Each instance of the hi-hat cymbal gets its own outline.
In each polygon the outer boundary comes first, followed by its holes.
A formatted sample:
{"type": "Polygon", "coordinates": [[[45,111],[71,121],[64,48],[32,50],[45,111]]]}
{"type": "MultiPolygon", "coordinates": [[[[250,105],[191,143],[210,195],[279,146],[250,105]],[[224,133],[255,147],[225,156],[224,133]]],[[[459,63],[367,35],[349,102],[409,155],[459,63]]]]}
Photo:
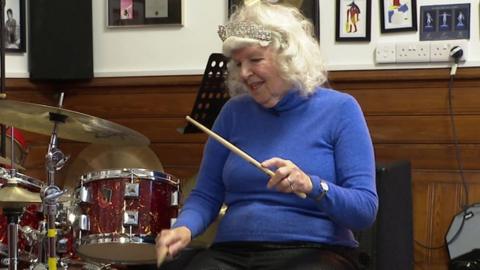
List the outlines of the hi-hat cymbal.
{"type": "Polygon", "coordinates": [[[21,207],[32,204],[37,204],[41,203],[40,194],[32,192],[26,189],[14,184],[5,184],[0,190],[0,207],[5,208],[10,208],[10,207],[14,208],[21,207]]]}
{"type": "MultiPolygon", "coordinates": [[[[12,164],[10,159],[2,157],[1,155],[0,157],[0,164],[2,165],[6,165],[11,166],[11,164],[12,164]]],[[[14,164],[15,169],[24,171],[25,169],[25,168],[15,163],[14,164]]]]}
{"type": "Polygon", "coordinates": [[[74,188],[78,186],[80,177],[86,173],[96,171],[108,169],[135,168],[139,168],[163,172],[164,170],[162,165],[158,157],[148,146],[137,147],[129,146],[116,146],[92,144],[82,150],[68,167],[64,186],[68,188],[74,188]]]}
{"type": "Polygon", "coordinates": [[[50,135],[52,131],[54,122],[50,120],[52,114],[54,114],[56,119],[61,118],[57,127],[57,133],[58,137],[72,140],[92,143],[116,145],[148,145],[150,142],[145,136],[133,130],[115,123],[106,120],[81,113],[60,108],[37,104],[8,100],[0,100],[0,123],[7,125],[16,127],[24,130],[46,135],[50,135]]]}

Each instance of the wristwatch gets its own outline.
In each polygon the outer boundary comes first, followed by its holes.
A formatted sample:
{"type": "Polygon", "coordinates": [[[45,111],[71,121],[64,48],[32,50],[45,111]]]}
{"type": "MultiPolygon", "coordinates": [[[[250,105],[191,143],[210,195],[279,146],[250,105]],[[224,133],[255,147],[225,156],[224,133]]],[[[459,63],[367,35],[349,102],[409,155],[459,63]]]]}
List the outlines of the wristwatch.
{"type": "Polygon", "coordinates": [[[321,201],[326,195],[329,190],[329,186],[327,182],[324,180],[320,180],[320,187],[321,191],[319,195],[314,199],[317,201],[321,201]]]}

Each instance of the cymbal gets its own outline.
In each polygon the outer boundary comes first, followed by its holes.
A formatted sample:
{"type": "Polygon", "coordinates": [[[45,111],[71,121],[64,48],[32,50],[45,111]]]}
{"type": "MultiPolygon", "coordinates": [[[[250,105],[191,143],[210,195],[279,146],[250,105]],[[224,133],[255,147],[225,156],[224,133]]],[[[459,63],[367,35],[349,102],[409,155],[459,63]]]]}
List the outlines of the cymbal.
{"type": "MultiPolygon", "coordinates": [[[[1,155],[0,157],[0,164],[2,165],[6,165],[11,166],[11,164],[12,164],[10,159],[2,157],[1,155]]],[[[14,164],[15,169],[21,170],[23,171],[26,169],[20,165],[19,165],[15,163],[14,164]]]]}
{"type": "Polygon", "coordinates": [[[4,208],[15,207],[21,207],[32,204],[37,204],[41,203],[40,194],[32,192],[26,189],[14,184],[5,184],[0,190],[0,207],[4,208]]]}
{"type": "Polygon", "coordinates": [[[92,143],[116,145],[148,145],[150,142],[146,137],[138,132],[123,126],[106,120],[81,113],[61,108],[37,104],[8,100],[0,100],[0,122],[6,125],[13,126],[28,131],[46,135],[50,135],[53,129],[54,122],[50,120],[51,113],[60,115],[67,118],[63,121],[58,122],[57,129],[57,134],[59,138],[92,143]]]}
{"type": "Polygon", "coordinates": [[[68,166],[64,187],[70,188],[74,188],[78,186],[80,177],[89,172],[108,169],[135,168],[139,168],[157,171],[164,172],[163,166],[154,151],[153,151],[147,146],[116,146],[91,144],[81,151],[72,163],[68,166]]]}

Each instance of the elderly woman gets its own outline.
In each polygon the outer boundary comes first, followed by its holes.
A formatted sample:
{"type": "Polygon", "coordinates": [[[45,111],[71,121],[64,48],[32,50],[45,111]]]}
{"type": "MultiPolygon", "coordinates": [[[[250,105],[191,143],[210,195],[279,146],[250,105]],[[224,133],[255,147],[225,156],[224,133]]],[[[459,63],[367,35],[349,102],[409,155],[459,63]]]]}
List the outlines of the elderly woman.
{"type": "Polygon", "coordinates": [[[215,122],[213,130],[276,173],[271,178],[212,139],[207,141],[195,189],[191,193],[172,229],[163,231],[156,237],[158,253],[168,250],[169,255],[174,255],[187,246],[192,239],[203,232],[215,218],[223,202],[229,207],[219,226],[214,243],[209,249],[197,255],[187,269],[357,269],[354,252],[358,244],[351,231],[365,229],[374,222],[378,206],[376,191],[373,147],[362,111],[356,101],[349,95],[322,87],[326,79],[319,46],[312,33],[313,26],[296,8],[260,1],[237,9],[227,25],[218,28],[225,55],[230,56],[228,85],[234,96],[225,105],[215,122]],[[307,194],[305,199],[295,194],[307,194]]]}

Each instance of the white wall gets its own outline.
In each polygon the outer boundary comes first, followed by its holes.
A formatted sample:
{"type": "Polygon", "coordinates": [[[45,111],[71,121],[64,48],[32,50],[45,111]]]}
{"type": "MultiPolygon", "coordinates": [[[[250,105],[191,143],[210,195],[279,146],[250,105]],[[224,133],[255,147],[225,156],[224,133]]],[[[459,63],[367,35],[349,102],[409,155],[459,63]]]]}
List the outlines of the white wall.
{"type": "MultiPolygon", "coordinates": [[[[335,0],[330,0],[324,1],[320,0],[321,45],[329,70],[348,70],[371,69],[393,69],[443,67],[448,66],[448,63],[414,64],[374,64],[374,55],[376,44],[384,42],[400,42],[419,41],[419,30],[416,32],[406,32],[382,34],[380,32],[379,0],[372,0],[372,17],[371,42],[336,42],[334,30],[335,28],[335,0]]],[[[464,1],[458,0],[417,0],[417,21],[420,22],[420,6],[442,4],[471,3],[471,22],[470,39],[468,43],[468,52],[467,61],[460,65],[467,66],[480,66],[479,9],[479,0],[464,1]]]]}
{"type": "MultiPolygon", "coordinates": [[[[106,0],[92,0],[93,10],[94,69],[95,77],[153,75],[159,75],[202,74],[209,55],[213,52],[221,52],[221,43],[216,33],[217,26],[226,21],[227,0],[184,0],[184,27],[116,28],[106,28],[106,0]]],[[[372,23],[371,42],[335,42],[335,0],[320,0],[321,45],[329,70],[342,70],[375,69],[440,67],[448,64],[402,64],[375,65],[374,60],[374,50],[377,42],[419,41],[419,32],[411,32],[388,34],[380,34],[378,0],[372,0],[372,23]]],[[[471,3],[471,28],[467,62],[462,65],[469,66],[480,66],[479,9],[479,0],[464,1],[438,0],[434,4],[471,3]]],[[[28,77],[28,54],[6,54],[6,77],[28,77]]],[[[433,4],[431,0],[417,0],[417,6],[433,4]]],[[[418,9],[417,15],[421,16],[418,9]]]]}

